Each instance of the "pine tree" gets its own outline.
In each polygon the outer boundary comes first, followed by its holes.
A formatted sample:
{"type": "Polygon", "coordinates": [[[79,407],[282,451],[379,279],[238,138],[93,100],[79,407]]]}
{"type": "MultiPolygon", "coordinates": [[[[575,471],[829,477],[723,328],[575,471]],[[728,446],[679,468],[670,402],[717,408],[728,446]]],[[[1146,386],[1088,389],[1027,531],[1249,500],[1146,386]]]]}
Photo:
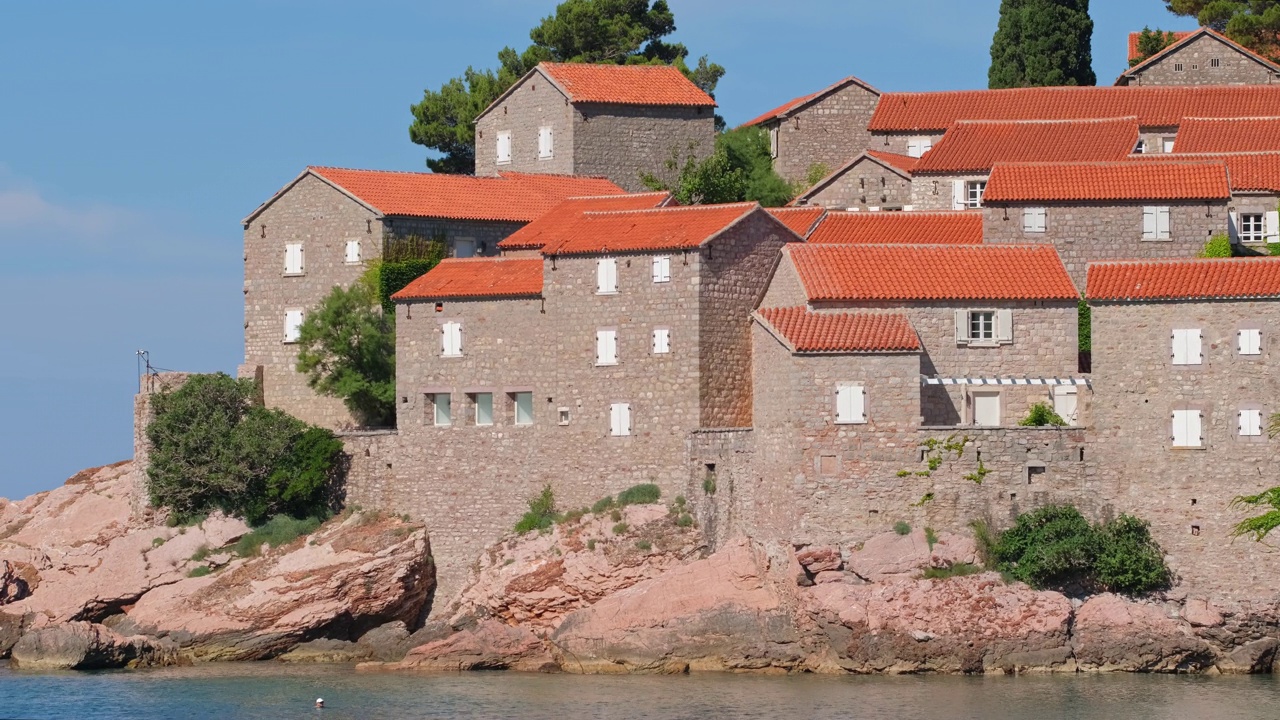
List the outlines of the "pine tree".
{"type": "Polygon", "coordinates": [[[1076,85],[1096,85],[1096,77],[1092,69],[1091,40],[1093,25],[1088,9],[1088,0],[1002,0],[1000,21],[991,48],[992,61],[989,72],[989,88],[1000,88],[1076,85]]]}
{"type": "Polygon", "coordinates": [[[1167,32],[1157,29],[1153,31],[1148,27],[1144,27],[1139,36],[1137,46],[1138,55],[1130,60],[1130,67],[1138,65],[1161,51],[1176,41],[1176,35],[1172,32],[1167,32]]]}

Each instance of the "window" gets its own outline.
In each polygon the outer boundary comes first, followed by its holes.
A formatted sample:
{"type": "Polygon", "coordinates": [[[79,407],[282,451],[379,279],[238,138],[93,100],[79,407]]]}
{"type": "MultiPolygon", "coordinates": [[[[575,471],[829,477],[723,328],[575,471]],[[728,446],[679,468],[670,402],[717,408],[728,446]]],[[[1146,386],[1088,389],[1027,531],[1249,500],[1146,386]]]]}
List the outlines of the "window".
{"type": "Polygon", "coordinates": [[[1047,209],[1042,207],[1035,208],[1024,208],[1023,226],[1024,232],[1031,233],[1042,233],[1046,232],[1047,209]]]}
{"type": "Polygon", "coordinates": [[[1172,333],[1172,349],[1171,356],[1173,365],[1202,365],[1201,329],[1174,329],[1172,333]]]}
{"type": "Polygon", "coordinates": [[[984,346],[1012,343],[1012,311],[1008,309],[999,310],[955,310],[955,326],[957,343],[961,345],[984,346]]]}
{"type": "Polygon", "coordinates": [[[1239,217],[1239,227],[1238,231],[1239,241],[1245,243],[1261,243],[1265,241],[1266,235],[1264,224],[1265,215],[1261,213],[1251,214],[1241,214],[1239,217]]]}
{"type": "Polygon", "coordinates": [[[1221,68],[1221,62],[1220,58],[1211,58],[1209,64],[1210,68],[1221,68]]]}
{"type": "Polygon", "coordinates": [[[670,352],[670,330],[667,328],[655,328],[653,331],[653,354],[666,354],[670,352]]]}
{"type": "Polygon", "coordinates": [[[654,283],[662,283],[669,282],[671,277],[670,272],[670,256],[655,256],[652,262],[652,274],[654,283]]]}
{"type": "Polygon", "coordinates": [[[474,257],[476,253],[476,241],[471,238],[458,238],[454,240],[454,258],[467,258],[474,257]]]}
{"type": "Polygon", "coordinates": [[[1143,209],[1143,240],[1166,240],[1170,238],[1170,208],[1166,206],[1161,207],[1149,206],[1143,209]]]}
{"type": "Polygon", "coordinates": [[[596,336],[597,340],[596,345],[597,349],[596,362],[597,366],[617,365],[617,339],[616,330],[612,329],[597,330],[596,336]]]}
{"type": "Polygon", "coordinates": [[[616,437],[619,436],[629,436],[631,433],[631,409],[629,404],[625,403],[615,403],[611,405],[610,419],[611,435],[616,437]]]}
{"type": "Polygon", "coordinates": [[[511,393],[511,397],[514,408],[514,424],[518,426],[527,426],[533,424],[533,393],[529,391],[511,393]]]}
{"type": "Polygon", "coordinates": [[[287,275],[298,275],[304,273],[303,245],[299,243],[295,244],[286,244],[285,249],[285,262],[284,273],[287,275]]]}
{"type": "Polygon", "coordinates": [[[1144,139],[1139,139],[1134,149],[1134,154],[1141,154],[1145,153],[1146,148],[1146,144],[1144,139]]]}
{"type": "Polygon", "coordinates": [[[286,310],[284,324],[284,343],[296,343],[300,335],[300,327],[303,322],[304,314],[303,310],[286,310]]]}
{"type": "Polygon", "coordinates": [[[775,159],[778,157],[780,124],[772,126],[769,131],[770,147],[770,156],[775,159]]]}
{"type": "Polygon", "coordinates": [[[1001,400],[999,391],[975,391],[971,397],[973,412],[973,425],[983,427],[998,427],[1001,423],[1001,400]]]}
{"type": "Polygon", "coordinates": [[[617,266],[616,259],[610,258],[604,258],[597,261],[597,294],[612,294],[617,292],[617,266]]]}
{"type": "Polygon", "coordinates": [[[452,426],[451,409],[451,395],[447,393],[434,393],[428,395],[432,408],[433,425],[440,427],[452,426]]]}
{"type": "Polygon", "coordinates": [[[497,164],[509,164],[511,161],[511,131],[500,131],[497,135],[496,146],[496,160],[497,164]]]}
{"type": "Polygon", "coordinates": [[[846,385],[838,385],[836,393],[836,424],[862,424],[866,422],[865,415],[865,390],[863,386],[858,384],[850,384],[846,385]]]}
{"type": "Polygon", "coordinates": [[[490,392],[482,392],[473,394],[474,412],[474,423],[478,426],[491,426],[494,424],[493,417],[493,394],[490,392]]]}
{"type": "Polygon", "coordinates": [[[442,357],[460,357],[462,354],[462,328],[461,323],[454,321],[450,321],[442,324],[442,357]]]}
{"type": "Polygon", "coordinates": [[[1185,68],[1183,63],[1175,63],[1173,68],[1175,72],[1183,72],[1185,68]]]}
{"type": "Polygon", "coordinates": [[[552,128],[548,126],[540,127],[539,133],[538,146],[538,155],[539,159],[548,159],[553,157],[553,132],[552,128]]]}
{"type": "Polygon", "coordinates": [[[361,263],[361,244],[359,240],[349,240],[346,244],[344,261],[349,264],[361,263]]]}
{"type": "Polygon", "coordinates": [[[908,138],[907,145],[907,155],[911,157],[917,158],[921,157],[932,148],[932,137],[914,137],[908,138]]]}
{"type": "Polygon", "coordinates": [[[969,339],[972,341],[989,341],[993,342],[995,339],[995,311],[978,311],[969,313],[969,339]]]}
{"type": "Polygon", "coordinates": [[[1261,355],[1261,329],[1241,329],[1238,333],[1238,349],[1240,355],[1261,355]]]}
{"type": "Polygon", "coordinates": [[[1239,435],[1246,437],[1262,436],[1262,412],[1258,409],[1240,409],[1238,419],[1239,435]]]}
{"type": "Polygon", "coordinates": [[[1187,448],[1201,447],[1203,442],[1201,431],[1202,419],[1202,412],[1196,409],[1175,409],[1172,414],[1172,446],[1176,448],[1182,447],[1187,448]]]}
{"type": "Polygon", "coordinates": [[[560,407],[557,409],[558,417],[558,424],[561,426],[566,426],[570,424],[571,415],[570,408],[564,407],[560,407]]]}
{"type": "Polygon", "coordinates": [[[982,199],[987,183],[986,181],[968,181],[966,184],[966,190],[965,207],[970,209],[982,207],[982,199]]]}
{"type": "Polygon", "coordinates": [[[1170,153],[1174,152],[1175,138],[1171,137],[1162,138],[1162,151],[1165,153],[1170,153]]]}
{"type": "Polygon", "coordinates": [[[1068,425],[1074,426],[1077,422],[1078,408],[1078,387],[1071,385],[1055,385],[1053,389],[1053,402],[1055,412],[1066,421],[1068,425]]]}

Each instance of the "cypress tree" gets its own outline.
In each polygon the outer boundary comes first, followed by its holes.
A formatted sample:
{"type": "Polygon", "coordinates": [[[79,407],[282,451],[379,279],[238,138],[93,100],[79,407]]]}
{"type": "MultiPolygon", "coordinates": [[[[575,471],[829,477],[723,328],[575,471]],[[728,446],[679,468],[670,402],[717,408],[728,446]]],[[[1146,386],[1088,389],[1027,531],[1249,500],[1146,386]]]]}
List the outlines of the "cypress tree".
{"type": "Polygon", "coordinates": [[[1076,85],[1091,86],[1096,84],[1096,77],[1092,69],[1091,40],[1094,25],[1088,11],[1088,0],[1002,0],[1000,19],[991,49],[992,62],[989,71],[989,88],[999,88],[1076,85]]]}

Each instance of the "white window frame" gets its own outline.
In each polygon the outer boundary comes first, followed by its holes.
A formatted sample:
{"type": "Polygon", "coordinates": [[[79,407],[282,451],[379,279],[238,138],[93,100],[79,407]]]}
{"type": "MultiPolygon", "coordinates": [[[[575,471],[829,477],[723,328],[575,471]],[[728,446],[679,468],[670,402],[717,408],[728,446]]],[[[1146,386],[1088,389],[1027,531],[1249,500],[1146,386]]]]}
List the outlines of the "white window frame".
{"type": "Polygon", "coordinates": [[[1047,208],[1043,207],[1026,207],[1023,213],[1023,229],[1025,233],[1031,233],[1042,234],[1047,231],[1047,208]]]}
{"type": "Polygon", "coordinates": [[[1137,142],[1134,149],[1134,154],[1144,154],[1146,150],[1146,144],[1145,139],[1140,138],[1137,142]]]}
{"type": "Polygon", "coordinates": [[[982,202],[987,184],[987,180],[969,180],[965,182],[965,207],[968,209],[977,209],[983,207],[982,202]]]}
{"type": "Polygon", "coordinates": [[[670,328],[666,327],[656,327],[653,331],[653,343],[652,350],[653,354],[670,354],[670,328]]]}
{"type": "Polygon", "coordinates": [[[362,263],[362,250],[361,241],[356,239],[346,241],[344,258],[344,262],[349,265],[355,265],[362,263]]]}
{"type": "Polygon", "coordinates": [[[446,321],[441,324],[441,357],[461,357],[463,353],[462,346],[462,323],[455,321],[446,321]]]}
{"type": "Polygon", "coordinates": [[[284,275],[289,276],[297,276],[305,274],[305,264],[304,247],[302,243],[289,243],[285,245],[284,275]]]}
{"type": "Polygon", "coordinates": [[[610,434],[614,437],[623,437],[630,436],[632,431],[631,406],[629,403],[612,403],[610,407],[610,434]]]}
{"type": "Polygon", "coordinates": [[[1013,318],[1011,309],[979,308],[955,309],[955,329],[957,345],[976,347],[992,347],[1005,344],[1013,344],[1013,318]],[[992,338],[975,338],[972,333],[973,325],[973,315],[992,314],[992,338]]]}
{"type": "Polygon", "coordinates": [[[779,143],[780,123],[774,125],[769,129],[770,151],[770,157],[774,159],[778,158],[779,152],[779,143]]]}
{"type": "Polygon", "coordinates": [[[477,392],[472,394],[474,425],[482,427],[494,426],[494,394],[491,392],[477,392]],[[481,409],[485,403],[482,403],[482,398],[487,398],[488,414],[488,422],[482,422],[481,409]]]}
{"type": "Polygon", "coordinates": [[[866,412],[866,393],[865,386],[860,383],[841,383],[836,386],[835,401],[835,425],[854,425],[867,423],[866,412]]]}
{"type": "Polygon", "coordinates": [[[1171,240],[1171,210],[1169,206],[1143,206],[1143,224],[1142,239],[1148,241],[1171,240]]]}
{"type": "Polygon", "coordinates": [[[907,139],[907,156],[915,158],[921,158],[926,153],[932,149],[932,136],[914,136],[907,139]]]}
{"type": "Polygon", "coordinates": [[[1200,448],[1204,446],[1203,429],[1203,411],[1199,409],[1191,409],[1184,408],[1173,410],[1171,420],[1171,448],[1200,448]]]}
{"type": "Polygon", "coordinates": [[[671,256],[667,255],[655,256],[652,261],[652,277],[654,283],[666,283],[671,281],[671,256]]]}
{"type": "Polygon", "coordinates": [[[496,142],[496,164],[501,165],[511,164],[512,160],[512,134],[510,130],[497,131],[496,142]]]}
{"type": "Polygon", "coordinates": [[[297,343],[300,337],[300,328],[305,319],[305,311],[302,309],[286,309],[284,323],[283,343],[288,344],[297,343]]]}
{"type": "Polygon", "coordinates": [[[543,126],[539,128],[538,145],[538,160],[552,159],[554,156],[554,132],[552,126],[543,126]]]}
{"type": "Polygon", "coordinates": [[[597,287],[596,294],[603,295],[608,295],[617,294],[618,290],[617,267],[617,260],[614,258],[602,258],[597,260],[597,287]]]}
{"type": "Polygon", "coordinates": [[[534,424],[534,418],[533,395],[532,391],[519,391],[510,393],[512,403],[513,417],[513,424],[517,426],[526,427],[534,424]],[[527,403],[528,409],[527,418],[522,421],[520,407],[522,398],[527,398],[527,403]]]}
{"type": "Polygon", "coordinates": [[[1264,213],[1264,231],[1265,235],[1264,240],[1267,243],[1275,243],[1280,242],[1280,210],[1269,210],[1264,213]]]}
{"type": "Polygon", "coordinates": [[[1163,137],[1161,140],[1162,153],[1173,153],[1175,148],[1176,138],[1172,137],[1163,137]]]}
{"type": "Polygon", "coordinates": [[[1238,353],[1243,356],[1256,356],[1261,355],[1262,339],[1262,332],[1260,328],[1243,328],[1238,331],[1238,344],[1237,342],[1238,353]]]}
{"type": "Polygon", "coordinates": [[[997,340],[996,321],[996,310],[975,310],[968,312],[968,336],[971,343],[978,344],[996,344],[997,340]]]}
{"type": "Polygon", "coordinates": [[[1238,435],[1241,437],[1261,437],[1263,434],[1263,414],[1261,409],[1257,408],[1241,408],[1238,412],[1238,435]]]}
{"type": "Polygon", "coordinates": [[[607,366],[613,366],[618,364],[618,341],[616,328],[601,328],[596,331],[596,359],[595,363],[596,367],[607,366]]]}
{"type": "Polygon", "coordinates": [[[1265,221],[1267,215],[1263,212],[1255,213],[1240,213],[1237,232],[1239,242],[1247,244],[1260,244],[1266,241],[1267,235],[1265,221]]]}
{"type": "Polygon", "coordinates": [[[1203,342],[1201,328],[1174,328],[1171,334],[1171,364],[1175,366],[1195,366],[1203,364],[1203,342]]]}
{"type": "Polygon", "coordinates": [[[452,397],[450,393],[445,392],[429,393],[432,409],[432,424],[436,427],[451,427],[453,423],[452,420],[452,397]]]}

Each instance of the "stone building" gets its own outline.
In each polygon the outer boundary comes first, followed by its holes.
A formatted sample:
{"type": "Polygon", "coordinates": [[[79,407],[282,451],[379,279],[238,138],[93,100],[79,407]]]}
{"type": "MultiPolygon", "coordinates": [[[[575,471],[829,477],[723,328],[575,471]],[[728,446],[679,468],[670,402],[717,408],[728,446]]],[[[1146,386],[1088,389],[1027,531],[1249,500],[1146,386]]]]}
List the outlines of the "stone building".
{"type": "Polygon", "coordinates": [[[669,206],[673,202],[672,194],[665,192],[658,192],[571,198],[564,201],[497,243],[497,248],[504,257],[541,257],[541,250],[549,242],[555,242],[558,232],[568,224],[576,221],[583,213],[651,209],[669,206]]]}
{"type": "MultiPolygon", "coordinates": [[[[1188,33],[1182,33],[1166,48],[1122,73],[1114,85],[1121,86],[1264,85],[1280,82],[1280,66],[1209,28],[1203,27],[1188,33]]],[[[1135,53],[1136,40],[1131,36],[1131,59],[1135,53]]]]}
{"type": "Polygon", "coordinates": [[[475,175],[492,176],[504,171],[605,177],[632,192],[646,189],[641,177],[646,173],[670,180],[669,161],[674,157],[682,164],[687,157],[704,158],[714,150],[716,102],[672,66],[540,63],[475,118],[475,175]]]}
{"type": "Polygon", "coordinates": [[[1094,389],[1100,399],[1094,407],[1098,463],[1115,482],[1105,490],[1117,512],[1127,512],[1152,522],[1152,532],[1187,585],[1225,590],[1227,597],[1273,592],[1280,554],[1265,544],[1230,540],[1234,524],[1250,513],[1231,505],[1233,498],[1274,487],[1274,448],[1267,440],[1269,418],[1280,409],[1280,378],[1272,365],[1280,355],[1280,258],[1234,258],[1103,262],[1089,265],[1087,298],[1092,308],[1094,389]]]}
{"type": "Polygon", "coordinates": [[[956,121],[937,144],[918,161],[912,172],[912,204],[915,209],[944,210],[969,210],[982,208],[983,196],[992,167],[998,163],[1097,161],[1124,160],[1133,152],[1139,139],[1138,119],[1131,117],[1099,120],[1010,121],[956,121]]]}
{"type": "Polygon", "coordinates": [[[494,178],[310,167],[244,219],[245,360],[238,374],[261,379],[265,401],[308,422],[332,428],[348,427],[354,421],[340,400],[315,394],[296,370],[296,333],[307,312],[321,301],[334,286],[348,286],[364,273],[368,261],[383,256],[384,244],[413,236],[444,242],[449,256],[496,255],[498,242],[567,197],[623,192],[608,180],[510,173],[494,178]]]}
{"type": "Polygon", "coordinates": [[[981,244],[983,240],[983,222],[979,213],[946,211],[940,212],[842,212],[832,211],[827,213],[807,237],[809,244],[909,244],[972,245],[981,244]]]}
{"type": "Polygon", "coordinates": [[[1217,232],[1227,232],[1239,250],[1245,254],[1266,252],[1265,245],[1280,242],[1280,177],[1280,152],[1198,153],[1180,153],[1164,156],[1140,156],[1142,161],[1169,162],[1220,162],[1225,165],[1231,187],[1230,204],[1228,208],[1228,227],[1217,232]]]}
{"type": "Polygon", "coordinates": [[[759,126],[768,131],[774,170],[790,182],[804,181],[815,168],[825,167],[828,171],[844,165],[852,158],[871,146],[867,126],[880,98],[880,91],[856,77],[850,76],[815,93],[794,99],[747,122],[743,126],[759,126]]]}
{"type": "Polygon", "coordinates": [[[1058,251],[1077,286],[1083,290],[1088,263],[1102,260],[1136,258],[1195,257],[1214,234],[1227,233],[1231,193],[1226,166],[1220,161],[1163,161],[1159,162],[1071,163],[1038,163],[997,165],[992,171],[986,191],[983,213],[985,243],[1051,243],[1058,251]]]}
{"type": "Polygon", "coordinates": [[[833,172],[797,196],[792,203],[799,206],[818,206],[842,210],[864,210],[869,211],[912,210],[912,172],[918,160],[910,156],[874,151],[865,151],[839,167],[833,172]]]}
{"type": "Polygon", "coordinates": [[[379,482],[354,485],[352,502],[409,512],[428,521],[443,583],[457,582],[477,550],[510,529],[524,511],[526,500],[550,483],[562,507],[579,507],[638,483],[656,482],[669,497],[684,492],[688,474],[687,436],[700,428],[745,427],[751,423],[750,363],[750,315],[762,294],[781,247],[800,238],[755,203],[716,206],[580,213],[554,231],[538,257],[449,259],[396,294],[398,424],[394,468],[378,471],[379,482]]]}

